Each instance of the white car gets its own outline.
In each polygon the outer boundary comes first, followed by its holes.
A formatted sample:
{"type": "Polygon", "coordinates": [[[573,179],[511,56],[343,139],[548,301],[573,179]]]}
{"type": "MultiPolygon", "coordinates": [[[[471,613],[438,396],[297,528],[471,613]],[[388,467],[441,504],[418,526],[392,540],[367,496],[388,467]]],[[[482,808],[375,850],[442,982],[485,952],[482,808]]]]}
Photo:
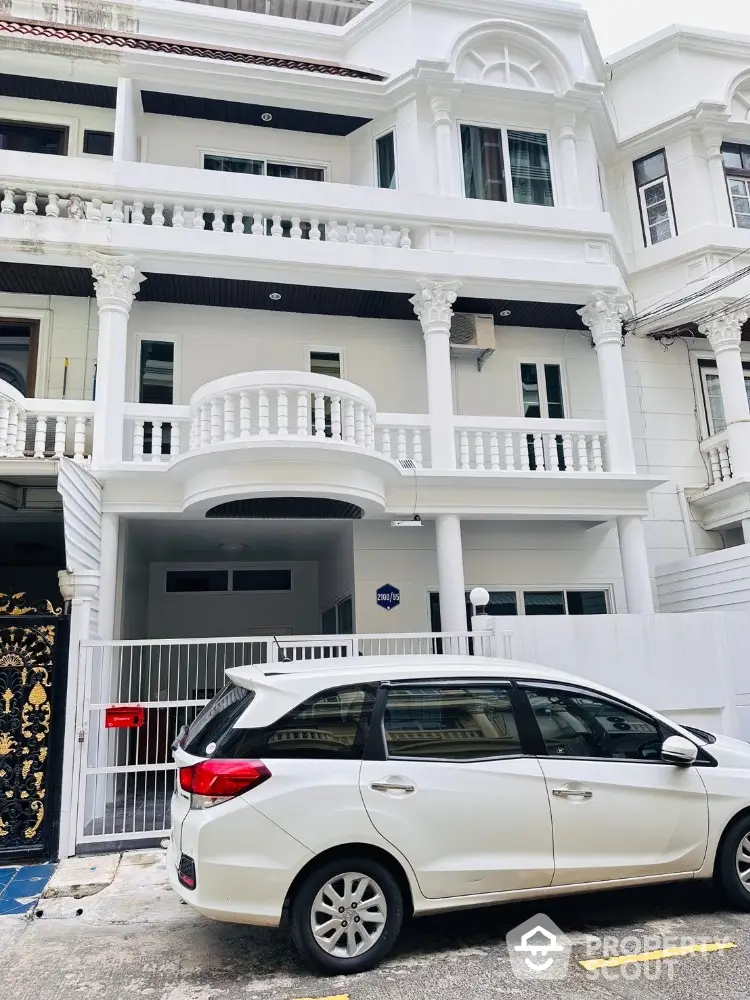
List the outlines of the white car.
{"type": "Polygon", "coordinates": [[[179,776],[173,802],[168,866],[172,885],[183,899],[205,915],[222,920],[277,927],[287,915],[297,948],[308,962],[331,973],[353,973],[372,967],[392,949],[405,916],[611,887],[714,877],[733,904],[750,910],[750,744],[681,727],[625,697],[587,681],[552,670],[509,661],[436,655],[345,659],[231,669],[230,682],[200,714],[174,747],[179,776]]]}

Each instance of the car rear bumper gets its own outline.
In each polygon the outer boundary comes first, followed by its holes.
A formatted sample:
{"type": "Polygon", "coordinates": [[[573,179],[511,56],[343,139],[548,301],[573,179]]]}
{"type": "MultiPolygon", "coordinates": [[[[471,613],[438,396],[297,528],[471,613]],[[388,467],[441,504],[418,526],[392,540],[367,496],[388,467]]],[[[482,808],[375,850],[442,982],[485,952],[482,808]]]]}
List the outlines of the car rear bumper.
{"type": "Polygon", "coordinates": [[[311,852],[240,798],[207,810],[190,810],[183,820],[180,840],[181,852],[194,860],[196,883],[194,890],[187,888],[178,879],[179,854],[175,843],[171,841],[167,854],[167,867],[171,885],[181,898],[205,916],[222,921],[268,926],[279,926],[288,891],[296,875],[313,856],[311,852]]]}

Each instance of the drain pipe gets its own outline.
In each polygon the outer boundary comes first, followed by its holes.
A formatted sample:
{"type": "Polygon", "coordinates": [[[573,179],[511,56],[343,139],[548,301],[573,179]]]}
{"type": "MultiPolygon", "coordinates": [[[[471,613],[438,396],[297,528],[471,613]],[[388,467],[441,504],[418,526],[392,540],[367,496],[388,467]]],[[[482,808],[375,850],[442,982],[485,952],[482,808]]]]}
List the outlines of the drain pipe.
{"type": "Polygon", "coordinates": [[[686,541],[689,556],[693,558],[696,554],[695,541],[692,529],[691,521],[688,503],[683,486],[677,485],[676,489],[686,541]]]}

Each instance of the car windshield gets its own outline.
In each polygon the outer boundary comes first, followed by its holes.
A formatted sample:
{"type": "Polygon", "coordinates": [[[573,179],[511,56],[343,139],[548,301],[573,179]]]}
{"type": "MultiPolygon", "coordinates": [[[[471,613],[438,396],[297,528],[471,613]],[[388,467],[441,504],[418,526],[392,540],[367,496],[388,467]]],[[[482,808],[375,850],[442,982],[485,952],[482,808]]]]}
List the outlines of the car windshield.
{"type": "Polygon", "coordinates": [[[188,753],[197,756],[209,756],[219,740],[234,724],[237,719],[254,698],[256,692],[238,686],[230,682],[211,699],[182,734],[178,745],[188,753]]]}

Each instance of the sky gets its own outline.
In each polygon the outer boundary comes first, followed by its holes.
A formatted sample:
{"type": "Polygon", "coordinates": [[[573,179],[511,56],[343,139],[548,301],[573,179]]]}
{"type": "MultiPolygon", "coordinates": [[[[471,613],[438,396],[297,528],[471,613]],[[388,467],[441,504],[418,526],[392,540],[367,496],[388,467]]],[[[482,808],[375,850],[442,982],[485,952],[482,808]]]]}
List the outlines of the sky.
{"type": "Polygon", "coordinates": [[[750,4],[745,0],[578,0],[589,13],[600,48],[604,57],[669,25],[677,23],[684,25],[750,35],[750,4]]]}

